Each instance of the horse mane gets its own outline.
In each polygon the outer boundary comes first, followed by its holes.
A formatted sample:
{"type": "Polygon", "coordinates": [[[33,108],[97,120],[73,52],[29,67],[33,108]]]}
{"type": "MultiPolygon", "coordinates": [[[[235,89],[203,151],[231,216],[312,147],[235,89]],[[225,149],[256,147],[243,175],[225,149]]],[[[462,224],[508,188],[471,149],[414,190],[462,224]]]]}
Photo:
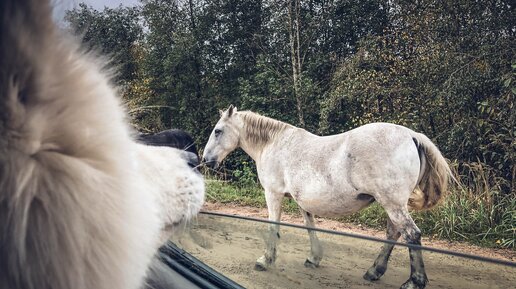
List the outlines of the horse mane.
{"type": "Polygon", "coordinates": [[[242,117],[244,124],[244,129],[247,139],[256,146],[263,146],[275,140],[278,135],[287,128],[293,127],[292,125],[264,116],[258,114],[250,111],[242,111],[238,112],[242,117]]]}

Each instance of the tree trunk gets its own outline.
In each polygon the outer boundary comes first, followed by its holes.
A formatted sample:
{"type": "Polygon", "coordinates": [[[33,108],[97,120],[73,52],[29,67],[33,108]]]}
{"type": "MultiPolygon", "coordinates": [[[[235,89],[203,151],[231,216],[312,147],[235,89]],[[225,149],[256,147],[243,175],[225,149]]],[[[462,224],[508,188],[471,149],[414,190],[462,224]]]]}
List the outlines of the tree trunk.
{"type": "Polygon", "coordinates": [[[291,0],[288,5],[289,35],[291,56],[293,85],[297,108],[297,113],[300,127],[305,127],[305,123],[304,119],[302,95],[300,85],[300,76],[302,72],[300,52],[300,26],[299,22],[300,18],[300,5],[299,0],[291,0]]]}
{"type": "Polygon", "coordinates": [[[193,59],[192,59],[194,67],[197,80],[194,85],[195,85],[195,102],[194,100],[196,110],[201,111],[201,107],[199,107],[199,104],[202,103],[202,89],[201,84],[202,80],[200,59],[201,57],[199,49],[199,39],[196,25],[194,12],[193,1],[189,0],[188,5],[189,3],[189,12],[191,23],[192,34],[194,37],[194,42],[193,59]]]}

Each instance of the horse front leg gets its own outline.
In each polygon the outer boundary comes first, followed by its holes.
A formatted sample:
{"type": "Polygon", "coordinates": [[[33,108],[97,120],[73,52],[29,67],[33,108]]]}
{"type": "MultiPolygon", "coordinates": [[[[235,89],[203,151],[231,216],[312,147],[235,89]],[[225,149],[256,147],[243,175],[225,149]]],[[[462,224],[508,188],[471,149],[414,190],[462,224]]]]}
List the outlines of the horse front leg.
{"type": "MultiPolygon", "coordinates": [[[[257,259],[255,266],[255,270],[264,271],[268,269],[275,262],[277,253],[276,246],[278,241],[280,237],[279,232],[279,225],[275,224],[269,224],[269,234],[266,240],[266,251],[264,255],[257,259]]],[[[266,191],[265,193],[266,201],[268,209],[269,220],[272,221],[279,222],[281,215],[281,204],[284,194],[275,194],[266,191]]]]}
{"type": "MultiPolygon", "coordinates": [[[[387,268],[388,261],[392,251],[395,245],[391,244],[385,243],[382,248],[379,254],[372,267],[370,267],[363,277],[363,278],[367,280],[372,281],[378,280],[382,276],[383,276],[387,268]]],[[[387,221],[387,232],[386,236],[388,240],[397,241],[401,234],[397,230],[389,218],[387,221]]]]}
{"type": "MultiPolygon", "coordinates": [[[[323,256],[323,250],[315,232],[311,229],[307,229],[310,238],[311,248],[311,253],[309,257],[305,260],[304,266],[310,268],[314,268],[318,267],[321,260],[323,256]]],[[[310,213],[306,211],[301,208],[299,208],[302,215],[303,215],[304,221],[305,226],[309,228],[315,228],[314,216],[310,213]]]]}

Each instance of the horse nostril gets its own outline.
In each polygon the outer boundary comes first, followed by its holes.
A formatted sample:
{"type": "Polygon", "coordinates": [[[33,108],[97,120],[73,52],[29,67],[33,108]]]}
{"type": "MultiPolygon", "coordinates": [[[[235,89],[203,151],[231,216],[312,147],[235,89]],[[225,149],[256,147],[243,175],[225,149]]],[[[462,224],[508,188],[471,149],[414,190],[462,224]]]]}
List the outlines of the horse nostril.
{"type": "Polygon", "coordinates": [[[217,161],[212,159],[213,160],[210,160],[206,161],[206,163],[210,168],[215,169],[218,167],[218,163],[217,161]]]}

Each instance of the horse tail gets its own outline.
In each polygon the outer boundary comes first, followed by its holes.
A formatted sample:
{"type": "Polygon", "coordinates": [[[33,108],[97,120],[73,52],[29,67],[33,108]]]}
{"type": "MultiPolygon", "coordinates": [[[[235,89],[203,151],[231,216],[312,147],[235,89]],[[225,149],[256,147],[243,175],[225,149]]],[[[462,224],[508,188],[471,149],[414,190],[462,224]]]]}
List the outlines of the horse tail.
{"type": "Polygon", "coordinates": [[[447,190],[448,182],[450,177],[454,179],[453,175],[446,160],[433,142],[426,136],[422,134],[414,132],[411,132],[413,140],[418,150],[420,162],[420,171],[417,185],[409,198],[408,206],[412,209],[419,210],[425,210],[434,207],[443,197],[447,190]]]}

